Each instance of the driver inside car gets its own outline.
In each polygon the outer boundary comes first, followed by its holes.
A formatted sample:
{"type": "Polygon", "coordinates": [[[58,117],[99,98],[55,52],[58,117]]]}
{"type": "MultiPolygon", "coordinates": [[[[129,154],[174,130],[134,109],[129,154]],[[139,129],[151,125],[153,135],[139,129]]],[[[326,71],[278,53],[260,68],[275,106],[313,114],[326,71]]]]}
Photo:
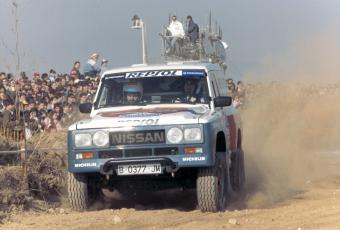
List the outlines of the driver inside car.
{"type": "Polygon", "coordinates": [[[198,81],[192,80],[186,80],[184,83],[183,92],[183,96],[180,98],[178,98],[173,102],[178,103],[203,103],[204,101],[204,99],[198,96],[200,91],[201,87],[198,81]]]}
{"type": "Polygon", "coordinates": [[[184,89],[184,100],[187,102],[195,103],[197,100],[195,93],[196,85],[194,81],[192,80],[187,80],[186,82],[185,80],[184,89]]]}
{"type": "Polygon", "coordinates": [[[137,104],[142,101],[141,100],[143,92],[143,88],[141,84],[137,82],[128,82],[130,83],[126,83],[123,87],[124,103],[125,104],[137,104]]]}

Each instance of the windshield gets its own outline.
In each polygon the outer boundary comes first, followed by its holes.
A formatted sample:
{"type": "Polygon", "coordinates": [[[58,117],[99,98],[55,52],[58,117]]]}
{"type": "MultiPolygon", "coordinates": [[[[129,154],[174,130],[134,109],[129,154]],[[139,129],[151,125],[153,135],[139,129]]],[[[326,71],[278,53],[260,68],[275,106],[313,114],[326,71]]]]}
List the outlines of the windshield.
{"type": "Polygon", "coordinates": [[[135,73],[126,73],[117,75],[104,76],[95,105],[98,108],[113,106],[138,105],[157,104],[164,104],[187,103],[194,104],[198,103],[202,104],[206,104],[210,102],[209,93],[207,83],[206,75],[201,69],[198,73],[197,71],[185,72],[181,70],[176,72],[176,70],[167,76],[156,74],[151,76],[144,73],[155,73],[160,71],[138,72],[143,74],[136,75],[135,73]]]}

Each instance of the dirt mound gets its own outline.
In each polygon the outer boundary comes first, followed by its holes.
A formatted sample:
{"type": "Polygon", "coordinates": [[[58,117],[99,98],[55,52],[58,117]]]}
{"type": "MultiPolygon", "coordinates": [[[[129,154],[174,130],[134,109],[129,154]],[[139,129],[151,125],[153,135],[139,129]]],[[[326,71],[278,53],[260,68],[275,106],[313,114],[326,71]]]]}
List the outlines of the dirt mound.
{"type": "Polygon", "coordinates": [[[27,164],[28,172],[28,180],[30,189],[34,195],[45,200],[52,200],[57,201],[61,195],[65,193],[66,181],[67,150],[67,131],[64,132],[42,133],[31,139],[28,145],[28,149],[34,150],[29,156],[27,164]]]}
{"type": "Polygon", "coordinates": [[[47,133],[43,132],[36,135],[31,138],[28,142],[28,148],[30,149],[37,150],[41,149],[48,150],[48,152],[56,152],[61,155],[66,155],[67,149],[67,132],[66,130],[64,131],[58,131],[47,133]]]}
{"type": "MultiPolygon", "coordinates": [[[[27,168],[27,178],[24,177],[23,168],[19,164],[18,160],[8,159],[2,156],[1,160],[5,162],[18,165],[19,166],[4,166],[0,167],[0,221],[6,219],[13,210],[23,210],[33,207],[32,203],[40,199],[44,201],[44,209],[50,205],[60,205],[60,201],[64,198],[66,183],[66,132],[57,132],[48,134],[44,133],[36,136],[27,143],[28,157],[26,164],[27,168]]],[[[2,139],[1,150],[14,150],[16,146],[13,146],[4,139],[2,139]]],[[[11,154],[9,157],[15,156],[11,154]]]]}
{"type": "Polygon", "coordinates": [[[33,198],[29,193],[24,187],[23,180],[23,172],[21,167],[12,167],[2,166],[0,169],[0,222],[6,218],[8,213],[14,210],[22,210],[28,207],[33,198]]]}
{"type": "MultiPolygon", "coordinates": [[[[29,205],[32,200],[32,198],[29,194],[28,190],[24,188],[23,179],[23,172],[22,167],[16,166],[12,166],[18,163],[18,157],[15,155],[0,155],[0,164],[1,162],[0,171],[0,223],[7,218],[9,213],[15,210],[21,210],[25,209],[29,205]]],[[[8,142],[6,138],[0,136],[0,151],[8,151],[17,149],[17,146],[8,142]]]]}
{"type": "Polygon", "coordinates": [[[58,197],[64,193],[66,184],[66,165],[64,156],[61,156],[57,154],[45,152],[35,152],[29,157],[28,164],[28,179],[30,191],[39,198],[46,200],[51,200],[56,201],[60,199],[58,197]]]}

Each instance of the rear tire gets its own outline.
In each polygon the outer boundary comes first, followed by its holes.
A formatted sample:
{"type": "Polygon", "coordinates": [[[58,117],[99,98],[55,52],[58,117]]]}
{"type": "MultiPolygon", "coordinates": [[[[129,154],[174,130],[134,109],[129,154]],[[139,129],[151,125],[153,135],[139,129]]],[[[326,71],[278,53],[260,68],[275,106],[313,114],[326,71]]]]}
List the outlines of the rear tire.
{"type": "Polygon", "coordinates": [[[72,208],[73,209],[79,211],[84,211],[88,209],[90,205],[97,197],[99,193],[99,190],[94,186],[96,185],[95,181],[90,180],[94,183],[89,183],[90,179],[89,175],[85,174],[73,173],[68,172],[68,179],[67,183],[68,187],[68,196],[69,202],[72,208]]]}
{"type": "Polygon", "coordinates": [[[232,159],[231,157],[232,162],[230,170],[230,176],[231,186],[234,192],[240,192],[244,189],[245,183],[245,177],[244,158],[244,154],[243,150],[239,149],[237,151],[232,153],[232,159]]]}
{"type": "Polygon", "coordinates": [[[227,175],[226,158],[225,153],[216,153],[215,165],[211,167],[205,168],[199,168],[198,175],[196,183],[198,205],[201,211],[206,212],[212,212],[223,211],[225,207],[227,186],[227,175]]]}

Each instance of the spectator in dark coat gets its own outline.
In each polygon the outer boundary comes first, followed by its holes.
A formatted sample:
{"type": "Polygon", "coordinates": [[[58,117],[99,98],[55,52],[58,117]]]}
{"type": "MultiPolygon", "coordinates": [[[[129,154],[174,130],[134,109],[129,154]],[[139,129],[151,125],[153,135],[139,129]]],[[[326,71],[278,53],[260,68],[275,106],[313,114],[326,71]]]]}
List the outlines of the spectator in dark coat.
{"type": "Polygon", "coordinates": [[[187,16],[188,28],[187,34],[190,38],[190,40],[193,44],[194,43],[198,40],[199,36],[199,26],[193,21],[192,16],[188,15],[190,16],[187,16]]]}
{"type": "Polygon", "coordinates": [[[3,112],[3,126],[4,128],[8,128],[13,129],[16,124],[16,120],[15,113],[14,114],[15,107],[13,103],[9,100],[5,100],[7,101],[4,101],[4,105],[5,109],[3,112]]]}
{"type": "Polygon", "coordinates": [[[80,77],[80,62],[78,61],[76,61],[73,66],[72,71],[71,69],[70,76],[74,79],[79,79],[80,77]]]}

